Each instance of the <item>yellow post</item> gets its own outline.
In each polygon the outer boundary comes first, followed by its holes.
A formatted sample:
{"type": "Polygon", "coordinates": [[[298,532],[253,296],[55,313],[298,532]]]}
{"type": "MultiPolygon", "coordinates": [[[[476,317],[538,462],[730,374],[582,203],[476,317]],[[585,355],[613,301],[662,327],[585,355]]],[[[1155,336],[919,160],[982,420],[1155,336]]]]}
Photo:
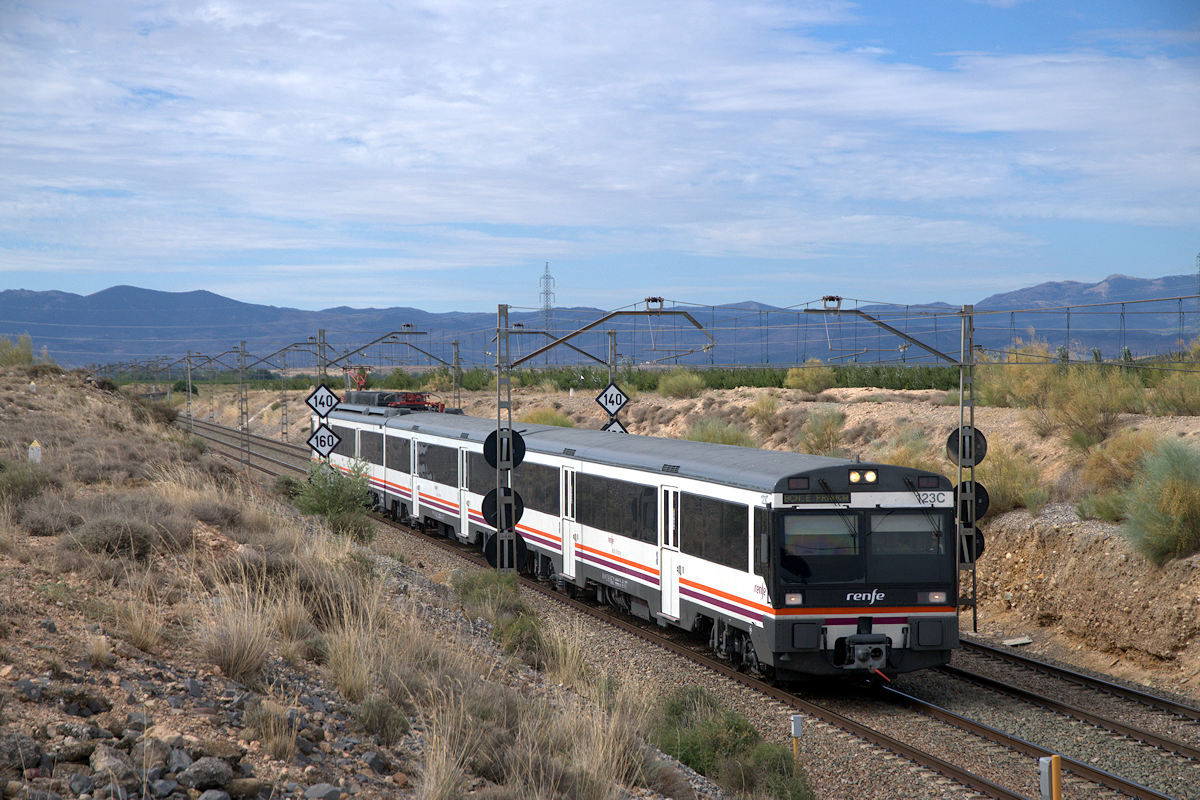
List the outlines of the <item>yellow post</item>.
{"type": "Polygon", "coordinates": [[[1062,800],[1061,756],[1057,755],[1039,758],[1041,796],[1043,800],[1062,800]]]}

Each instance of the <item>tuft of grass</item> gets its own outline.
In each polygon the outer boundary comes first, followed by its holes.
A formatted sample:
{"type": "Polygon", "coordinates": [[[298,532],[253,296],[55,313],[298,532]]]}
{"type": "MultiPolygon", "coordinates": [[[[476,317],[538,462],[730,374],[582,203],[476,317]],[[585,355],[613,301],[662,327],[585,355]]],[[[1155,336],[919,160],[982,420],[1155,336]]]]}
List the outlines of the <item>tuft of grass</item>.
{"type": "Polygon", "coordinates": [[[138,649],[148,653],[155,653],[163,642],[163,623],[161,609],[157,604],[144,602],[134,597],[116,606],[116,618],[128,642],[138,649]]]}
{"type": "Polygon", "coordinates": [[[706,385],[703,377],[695,372],[680,367],[663,374],[659,380],[657,389],[659,394],[665,397],[678,398],[695,398],[703,391],[706,385]]]}
{"type": "Polygon", "coordinates": [[[1089,493],[1080,500],[1077,506],[1077,510],[1080,516],[1085,519],[1098,519],[1110,522],[1119,522],[1126,517],[1125,489],[1109,489],[1089,493]]]}
{"type": "Polygon", "coordinates": [[[787,388],[796,389],[812,394],[817,394],[836,385],[837,381],[835,371],[816,358],[806,360],[804,365],[788,369],[784,383],[787,388]]]}
{"type": "Polygon", "coordinates": [[[1160,565],[1173,558],[1185,557],[1200,550],[1200,450],[1178,441],[1166,440],[1144,459],[1140,476],[1133,483],[1126,496],[1127,519],[1122,531],[1135,548],[1154,563],[1160,565]]]}
{"type": "Polygon", "coordinates": [[[410,726],[409,719],[397,705],[385,697],[379,696],[371,696],[355,708],[355,717],[365,730],[376,737],[382,745],[390,747],[408,732],[410,726]]]}
{"type": "Polygon", "coordinates": [[[200,640],[204,655],[228,677],[246,684],[256,683],[267,658],[272,640],[273,619],[268,598],[257,591],[244,574],[240,582],[235,582],[232,574],[217,589],[202,624],[200,640]]]}
{"type": "Polygon", "coordinates": [[[323,516],[332,531],[360,542],[369,542],[374,538],[375,529],[365,512],[370,508],[369,483],[364,462],[354,462],[348,475],[321,462],[310,465],[307,482],[295,497],[295,505],[303,513],[323,516]]]}
{"type": "Polygon", "coordinates": [[[988,515],[999,514],[1020,507],[1039,509],[1048,500],[1048,495],[1042,496],[1043,489],[1040,484],[1040,475],[1036,466],[1019,448],[1011,449],[1001,446],[994,446],[988,449],[987,456],[976,469],[976,478],[987,487],[991,501],[988,515]]]}
{"type": "Polygon", "coordinates": [[[85,659],[93,668],[110,666],[115,661],[110,641],[106,636],[98,634],[89,634],[85,641],[85,659]]]}
{"type": "Polygon", "coordinates": [[[277,698],[265,697],[252,702],[246,710],[244,717],[244,725],[249,734],[261,742],[263,750],[275,760],[290,761],[295,752],[300,720],[297,706],[294,701],[290,703],[277,698]]]}
{"type": "Polygon", "coordinates": [[[945,460],[930,441],[925,431],[915,427],[907,427],[899,431],[885,442],[876,460],[884,463],[938,473],[944,472],[945,460]]]}
{"type": "Polygon", "coordinates": [[[566,685],[578,685],[589,681],[591,672],[586,657],[584,641],[584,628],[581,622],[577,619],[568,624],[547,623],[544,628],[542,639],[542,651],[546,673],[553,679],[566,685]]]}
{"type": "Polygon", "coordinates": [[[561,427],[574,427],[574,421],[567,415],[559,411],[548,408],[539,408],[524,413],[521,417],[519,421],[534,424],[551,425],[561,427]]]}
{"type": "Polygon", "coordinates": [[[773,394],[760,394],[750,408],[749,413],[750,418],[766,431],[774,432],[778,425],[778,400],[773,394]]]}
{"type": "Polygon", "coordinates": [[[798,442],[801,451],[813,455],[832,455],[838,453],[842,440],[842,432],[846,417],[843,412],[835,410],[812,413],[804,423],[799,433],[798,442]]]}
{"type": "Polygon", "coordinates": [[[693,424],[685,434],[685,438],[689,440],[747,447],[757,447],[758,443],[751,433],[743,427],[716,419],[706,419],[693,424]]]}

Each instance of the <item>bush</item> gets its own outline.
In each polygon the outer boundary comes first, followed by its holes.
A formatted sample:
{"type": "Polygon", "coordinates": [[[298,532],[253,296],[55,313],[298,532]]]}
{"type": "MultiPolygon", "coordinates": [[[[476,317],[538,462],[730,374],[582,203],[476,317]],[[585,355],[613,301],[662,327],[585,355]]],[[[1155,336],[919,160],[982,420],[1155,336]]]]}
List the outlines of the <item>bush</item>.
{"type": "Polygon", "coordinates": [[[527,412],[518,421],[534,424],[550,425],[562,427],[574,427],[574,421],[567,415],[553,409],[545,408],[541,408],[527,412]]]}
{"type": "Polygon", "coordinates": [[[760,394],[749,410],[749,417],[768,431],[773,431],[777,423],[778,405],[778,399],[772,394],[760,394]]]}
{"type": "Polygon", "coordinates": [[[1018,450],[1014,450],[999,446],[991,446],[988,451],[987,456],[976,469],[976,479],[987,488],[990,498],[989,515],[998,514],[1020,507],[1038,509],[1049,499],[1041,485],[1039,471],[1032,461],[1018,450]]]}
{"type": "Polygon", "coordinates": [[[347,512],[364,511],[370,506],[369,487],[365,462],[355,462],[348,475],[327,464],[318,462],[309,466],[308,480],[296,498],[296,506],[304,513],[324,516],[331,519],[347,512]]]}
{"type": "Polygon", "coordinates": [[[60,485],[60,481],[45,467],[22,462],[0,461],[0,500],[16,505],[27,501],[38,495],[46,488],[60,485]]]}
{"type": "Polygon", "coordinates": [[[1047,400],[1049,418],[1065,431],[1071,443],[1081,449],[1086,449],[1104,440],[1116,429],[1120,413],[1132,411],[1140,389],[1136,377],[1114,369],[1075,366],[1069,369],[1066,374],[1052,384],[1047,400]]]}
{"type": "Polygon", "coordinates": [[[1127,520],[1122,531],[1136,549],[1157,565],[1173,558],[1185,557],[1200,550],[1200,451],[1182,442],[1169,440],[1164,442],[1144,459],[1140,476],[1132,485],[1126,496],[1127,520]]]}
{"type": "Polygon", "coordinates": [[[943,452],[939,452],[930,442],[925,432],[920,429],[911,427],[904,429],[888,439],[884,444],[876,460],[883,463],[940,473],[947,471],[946,461],[943,452]]]}
{"type": "Polygon", "coordinates": [[[1094,490],[1125,489],[1137,474],[1146,455],[1154,450],[1159,438],[1152,432],[1127,430],[1095,447],[1088,455],[1080,474],[1081,483],[1087,489],[1094,490]]]}
{"type": "Polygon", "coordinates": [[[1200,376],[1192,372],[1171,372],[1161,381],[1157,387],[1147,393],[1147,410],[1151,413],[1161,415],[1200,415],[1200,376]]]}
{"type": "Polygon", "coordinates": [[[793,367],[787,371],[785,382],[786,388],[797,389],[812,394],[816,394],[829,388],[836,384],[836,377],[833,369],[825,365],[818,359],[813,358],[806,361],[803,367],[793,367]]]}
{"type": "Polygon", "coordinates": [[[705,419],[691,426],[685,435],[688,440],[748,447],[757,447],[758,443],[749,431],[742,427],[715,419],[705,419]]]}
{"type": "Polygon", "coordinates": [[[674,398],[693,398],[699,395],[705,387],[705,380],[698,374],[684,368],[676,368],[662,375],[658,382],[657,390],[662,396],[674,398]]]}
{"type": "Polygon", "coordinates": [[[811,797],[804,774],[797,769],[788,749],[780,745],[763,742],[751,724],[741,715],[720,707],[702,688],[693,686],[676,690],[664,699],[658,711],[658,722],[650,734],[658,748],[700,773],[716,779],[725,788],[733,792],[791,800],[806,800],[811,797]]]}
{"type": "Polygon", "coordinates": [[[846,418],[843,412],[836,410],[815,412],[804,422],[799,435],[799,444],[801,451],[811,455],[836,455],[841,443],[842,431],[846,418]]]}
{"type": "Polygon", "coordinates": [[[1007,407],[1040,408],[1044,406],[1051,386],[1060,371],[1046,343],[1038,342],[1025,343],[1018,339],[1014,340],[1003,362],[982,361],[976,369],[976,388],[978,404],[1007,407]]]}

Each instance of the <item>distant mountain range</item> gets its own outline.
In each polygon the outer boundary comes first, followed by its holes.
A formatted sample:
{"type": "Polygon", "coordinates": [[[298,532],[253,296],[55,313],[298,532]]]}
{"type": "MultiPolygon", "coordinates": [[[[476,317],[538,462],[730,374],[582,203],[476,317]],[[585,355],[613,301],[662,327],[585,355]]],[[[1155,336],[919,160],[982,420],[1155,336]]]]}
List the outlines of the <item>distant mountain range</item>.
{"type": "MultiPolygon", "coordinates": [[[[379,343],[342,359],[342,363],[367,363],[377,370],[453,361],[455,340],[464,366],[495,364],[496,313],[432,313],[408,307],[354,309],[341,307],[312,311],[244,303],[206,291],[172,293],[119,285],[87,296],[57,291],[0,291],[0,337],[31,336],[36,351],[44,347],[58,364],[69,366],[150,360],[176,361],[188,354],[221,357],[220,364],[236,365],[229,352],[245,341],[250,363],[289,345],[288,364],[296,368],[316,363],[314,346],[306,343],[323,329],[333,359],[395,331],[394,341],[379,343]]],[[[615,330],[618,358],[633,363],[738,364],[791,365],[809,358],[838,361],[934,363],[933,355],[859,316],[810,313],[752,302],[716,307],[664,307],[675,315],[615,317],[570,341],[578,350],[560,347],[530,363],[585,363],[608,359],[608,330],[615,330]]],[[[988,297],[975,304],[975,342],[986,349],[1001,350],[1015,339],[1044,341],[1053,349],[1066,346],[1073,358],[1091,357],[1094,348],[1111,360],[1127,348],[1136,356],[1168,352],[1200,334],[1196,275],[1180,275],[1149,279],[1113,275],[1097,283],[1051,282],[988,297]]],[[[942,302],[919,307],[865,306],[857,308],[943,354],[957,356],[961,345],[959,308],[942,302]]],[[[543,334],[541,312],[511,312],[511,354],[516,359],[551,340],[543,334]]],[[[593,322],[606,313],[598,308],[554,308],[551,324],[558,337],[593,322]]],[[[259,363],[258,368],[279,366],[278,358],[259,363]]]]}

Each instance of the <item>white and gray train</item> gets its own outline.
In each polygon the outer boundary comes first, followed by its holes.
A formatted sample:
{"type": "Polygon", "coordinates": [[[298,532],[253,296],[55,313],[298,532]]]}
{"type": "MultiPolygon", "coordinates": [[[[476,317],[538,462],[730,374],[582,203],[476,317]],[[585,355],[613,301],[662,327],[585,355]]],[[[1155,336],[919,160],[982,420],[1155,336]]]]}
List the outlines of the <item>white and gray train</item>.
{"type": "MultiPolygon", "coordinates": [[[[958,643],[954,492],[946,477],[915,469],[834,458],[616,433],[517,423],[528,449],[511,480],[526,509],[515,530],[524,542],[522,569],[661,624],[707,634],[713,651],[737,664],[783,681],[811,675],[891,675],[945,664],[958,643]]],[[[494,534],[481,513],[482,499],[497,481],[483,454],[484,439],[496,428],[495,420],[387,407],[384,393],[358,392],[328,417],[327,424],[342,438],[329,461],[342,470],[364,461],[377,508],[460,541],[481,544],[494,534]]]]}

